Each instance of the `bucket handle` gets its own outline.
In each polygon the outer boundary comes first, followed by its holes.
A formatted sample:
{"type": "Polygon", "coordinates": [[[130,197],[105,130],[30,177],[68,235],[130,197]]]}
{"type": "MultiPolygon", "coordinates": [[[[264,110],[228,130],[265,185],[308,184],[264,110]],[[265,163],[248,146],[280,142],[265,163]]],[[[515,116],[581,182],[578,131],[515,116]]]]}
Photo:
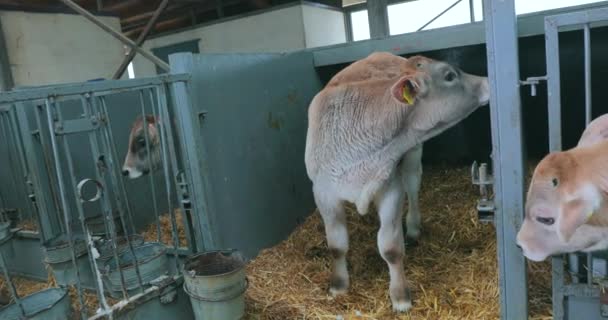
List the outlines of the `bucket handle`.
{"type": "Polygon", "coordinates": [[[247,288],[248,290],[249,282],[248,277],[245,277],[245,285],[244,285],[242,290],[226,298],[220,299],[204,298],[190,292],[187,287],[185,281],[183,285],[183,289],[190,297],[200,301],[209,302],[219,302],[231,300],[236,298],[246,292],[247,288]]]}

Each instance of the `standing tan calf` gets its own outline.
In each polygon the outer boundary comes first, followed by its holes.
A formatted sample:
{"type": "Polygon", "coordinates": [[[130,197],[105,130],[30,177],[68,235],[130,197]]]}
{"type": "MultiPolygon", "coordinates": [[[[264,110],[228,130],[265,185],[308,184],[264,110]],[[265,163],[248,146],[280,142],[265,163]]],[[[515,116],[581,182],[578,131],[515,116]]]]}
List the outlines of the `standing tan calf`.
{"type": "MultiPolygon", "coordinates": [[[[489,100],[488,78],[470,75],[446,63],[418,56],[407,59],[387,53],[375,53],[341,70],[314,99],[309,107],[305,162],[308,174],[312,181],[315,200],[324,222],[328,245],[333,257],[333,267],[330,283],[330,292],[335,295],[347,292],[349,285],[346,257],[348,249],[348,237],[343,202],[355,203],[359,214],[366,214],[372,202],[377,206],[381,224],[377,239],[379,250],[389,269],[390,279],[389,293],[394,311],[407,311],[412,304],[403,269],[404,243],[402,224],[402,210],[405,193],[416,200],[421,172],[422,143],[447,129],[466,117],[489,100]]],[[[409,212],[406,220],[408,237],[417,238],[419,234],[420,217],[417,209],[409,212]]]]}

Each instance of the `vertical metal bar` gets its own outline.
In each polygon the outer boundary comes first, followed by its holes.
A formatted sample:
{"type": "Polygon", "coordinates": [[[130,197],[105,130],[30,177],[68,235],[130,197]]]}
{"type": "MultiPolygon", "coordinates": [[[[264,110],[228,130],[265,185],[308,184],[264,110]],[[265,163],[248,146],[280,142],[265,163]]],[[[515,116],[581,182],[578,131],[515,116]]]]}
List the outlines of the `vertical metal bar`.
{"type": "MultiPolygon", "coordinates": [[[[10,177],[13,188],[12,189],[15,193],[19,193],[19,189],[22,184],[23,180],[16,178],[16,169],[12,169],[16,166],[18,166],[15,157],[14,146],[14,141],[10,133],[10,129],[7,127],[11,124],[8,121],[7,114],[3,113],[0,113],[0,127],[6,140],[5,141],[6,146],[11,169],[10,170],[10,177]],[[13,148],[10,147],[13,146],[13,148]]],[[[22,209],[16,208],[18,212],[19,221],[23,221],[22,209]]]]}
{"type": "Polygon", "coordinates": [[[475,16],[474,1],[476,0],[469,0],[469,6],[470,22],[473,23],[475,22],[475,16]]]}
{"type": "MultiPolygon", "coordinates": [[[[178,189],[182,186],[182,181],[180,181],[181,173],[176,154],[176,150],[175,147],[176,143],[173,136],[174,132],[167,103],[168,96],[166,93],[170,90],[165,86],[159,86],[158,91],[159,95],[158,98],[164,100],[158,100],[159,112],[161,115],[161,119],[167,119],[164,125],[166,128],[165,135],[169,149],[170,162],[173,169],[173,180],[176,190],[176,197],[179,197],[178,189]]],[[[186,237],[187,244],[186,244],[191,252],[197,252],[197,245],[190,228],[191,225],[188,220],[188,216],[189,212],[186,211],[183,201],[183,193],[181,198],[177,199],[181,213],[182,220],[186,237]]],[[[173,213],[173,218],[175,218],[173,213]]]]}
{"type": "Polygon", "coordinates": [[[368,19],[369,23],[370,37],[372,39],[383,38],[388,37],[390,33],[389,29],[387,7],[387,0],[376,0],[372,1],[367,1],[368,19]]]}
{"type": "Polygon", "coordinates": [[[590,26],[588,23],[584,25],[584,56],[585,78],[585,115],[586,125],[590,124],[592,117],[592,104],[591,71],[591,45],[590,30],[590,26]]]}
{"type": "Polygon", "coordinates": [[[561,128],[561,98],[560,94],[561,90],[560,81],[559,56],[559,48],[558,29],[554,21],[549,18],[545,18],[545,42],[546,52],[547,74],[548,102],[548,114],[549,136],[549,151],[558,151],[562,149],[561,128]]]}
{"type": "MultiPolygon", "coordinates": [[[[167,141],[172,133],[173,132],[167,132],[171,127],[171,121],[169,117],[168,108],[166,102],[166,96],[163,85],[157,85],[158,113],[161,117],[162,123],[159,127],[160,129],[161,145],[163,166],[165,178],[165,182],[167,193],[168,208],[172,227],[172,234],[175,250],[179,249],[179,239],[177,226],[172,198],[172,190],[171,186],[173,182],[176,190],[176,199],[177,197],[177,183],[174,182],[176,177],[175,173],[172,180],[170,173],[170,164],[175,169],[176,162],[170,163],[168,152],[170,150],[168,145],[172,145],[173,141],[167,141]]],[[[175,259],[176,270],[179,270],[179,259],[175,259]]],[[[181,215],[185,215],[184,211],[181,215]]]]}
{"type": "MultiPolygon", "coordinates": [[[[38,209],[36,205],[30,200],[30,196],[31,191],[29,187],[30,186],[29,175],[29,169],[26,162],[24,149],[23,142],[18,124],[14,107],[11,107],[8,113],[10,126],[14,138],[17,157],[20,164],[21,172],[20,171],[21,178],[23,182],[22,187],[27,205],[28,210],[30,210],[30,214],[35,216],[38,220],[38,209]]],[[[38,228],[40,232],[40,225],[38,228]]],[[[37,223],[40,223],[39,219],[37,223]]]]}
{"type": "MultiPolygon", "coordinates": [[[[205,149],[201,134],[201,118],[199,113],[200,109],[195,110],[189,93],[190,89],[187,82],[176,82],[172,84],[173,110],[177,124],[177,132],[180,142],[179,146],[186,178],[189,188],[189,195],[192,206],[192,218],[195,225],[193,231],[196,237],[196,246],[202,250],[217,249],[217,231],[214,227],[214,217],[211,211],[211,205],[208,192],[209,188],[208,178],[203,172],[205,157],[204,159],[205,149]]],[[[171,73],[176,74],[193,71],[195,62],[192,53],[173,54],[170,58],[171,73]]]]}
{"type": "Polygon", "coordinates": [[[45,106],[47,117],[48,130],[49,130],[54,160],[57,166],[55,167],[59,190],[61,195],[61,203],[63,211],[63,215],[68,241],[72,263],[72,266],[76,273],[76,281],[79,301],[81,308],[81,315],[82,319],[85,319],[87,314],[83,296],[83,291],[80,278],[80,272],[77,266],[75,253],[74,250],[74,240],[72,231],[71,216],[66,187],[64,184],[64,174],[60,164],[61,164],[57,139],[54,133],[54,124],[52,111],[52,107],[55,103],[53,98],[45,99],[45,106]]]}
{"type": "MultiPolygon", "coordinates": [[[[142,293],[144,289],[139,263],[132,244],[129,237],[131,235],[128,231],[124,216],[124,210],[122,210],[120,203],[120,197],[114,193],[117,198],[119,215],[125,234],[125,239],[130,252],[132,256],[139,287],[142,293]]],[[[118,185],[120,180],[117,175],[117,167],[115,158],[109,145],[107,139],[102,139],[102,144],[107,153],[110,180],[114,190],[120,191],[118,185]]],[[[85,116],[91,117],[92,116],[101,114],[98,109],[95,101],[92,97],[88,97],[85,102],[83,99],[83,107],[85,111],[85,116]]],[[[127,214],[131,222],[132,233],[136,232],[132,219],[126,193],[122,193],[124,198],[122,198],[126,207],[127,214]]],[[[93,147],[94,156],[99,159],[100,155],[99,146],[97,140],[91,139],[91,143],[93,147]]],[[[106,218],[110,219],[110,225],[113,226],[113,216],[110,210],[110,215],[106,218]]],[[[102,126],[105,130],[102,129],[105,135],[108,131],[108,127],[102,126]]],[[[105,120],[109,118],[108,114],[104,112],[105,120]]],[[[112,246],[114,247],[117,245],[117,241],[112,246]]],[[[109,205],[109,201],[106,197],[107,204],[109,205]]],[[[122,290],[126,290],[124,286],[122,290]]],[[[117,259],[117,265],[119,262],[117,259]]]]}
{"type": "MultiPolygon", "coordinates": [[[[53,167],[59,165],[59,164],[53,162],[52,157],[52,153],[48,146],[44,128],[42,124],[42,113],[44,112],[41,107],[35,107],[34,113],[35,115],[43,157],[45,163],[45,167],[46,173],[49,178],[50,186],[49,185],[50,196],[55,207],[55,212],[57,216],[57,221],[62,221],[61,212],[60,197],[55,187],[55,186],[59,186],[55,175],[52,171],[53,167]]],[[[65,225],[61,223],[58,223],[60,231],[61,233],[65,233],[65,225]]],[[[53,131],[49,131],[49,135],[52,134],[53,131]]]]}
{"type": "Polygon", "coordinates": [[[593,263],[592,254],[590,253],[586,253],[587,263],[587,283],[590,285],[594,284],[593,283],[593,263]]]}
{"type": "Polygon", "coordinates": [[[524,206],[524,160],[522,137],[522,123],[521,104],[519,92],[519,82],[518,39],[514,0],[484,0],[484,17],[486,28],[488,67],[488,76],[491,92],[490,105],[493,149],[492,153],[495,182],[495,191],[497,204],[496,221],[500,293],[501,319],[528,319],[527,275],[526,261],[521,251],[516,245],[516,236],[523,220],[524,206]]]}
{"type": "MultiPolygon", "coordinates": [[[[558,151],[562,149],[561,126],[561,97],[560,92],[561,88],[560,79],[559,54],[559,39],[558,28],[554,21],[549,16],[545,20],[545,39],[547,80],[548,104],[549,152],[558,151]]],[[[555,320],[564,319],[564,298],[563,289],[565,282],[564,260],[565,256],[561,255],[552,257],[552,286],[553,316],[555,320]]],[[[578,257],[576,256],[574,260],[578,265],[578,257]]]]}
{"type": "Polygon", "coordinates": [[[50,181],[50,177],[44,176],[46,171],[41,169],[35,151],[34,144],[34,140],[27,114],[26,109],[24,104],[20,103],[13,109],[20,132],[19,136],[22,140],[22,145],[24,149],[23,153],[27,163],[30,173],[28,177],[31,183],[30,187],[32,192],[31,194],[32,200],[37,211],[37,217],[39,224],[39,232],[42,243],[51,238],[62,229],[61,223],[51,218],[51,208],[55,203],[50,191],[45,193],[41,180],[50,181]]]}
{"type": "MultiPolygon", "coordinates": [[[[161,243],[161,234],[160,215],[157,203],[156,189],[153,172],[150,145],[150,141],[148,129],[148,125],[146,115],[144,98],[142,90],[138,91],[141,109],[141,113],[143,122],[143,129],[146,146],[148,165],[150,172],[148,175],[151,189],[152,196],[152,200],[154,213],[156,217],[157,237],[157,241],[161,243]]],[[[154,114],[154,119],[157,119],[156,115],[154,114]]],[[[158,126],[158,123],[154,124],[158,126]]]]}
{"type": "MultiPolygon", "coordinates": [[[[86,227],[84,209],[82,204],[83,200],[78,200],[78,193],[75,169],[67,137],[62,137],[62,142],[64,152],[67,163],[68,170],[70,181],[76,201],[76,206],[81,227],[86,236],[87,248],[89,263],[95,275],[99,272],[96,263],[93,253],[94,245],[91,239],[88,235],[88,228],[86,227]]],[[[98,282],[94,280],[97,295],[103,309],[107,311],[108,306],[103,293],[103,289],[99,286],[98,282]]],[[[62,121],[60,109],[57,110],[58,118],[62,121]]],[[[98,179],[103,186],[103,182],[98,179]]],[[[105,195],[101,196],[105,198],[105,195]]],[[[114,238],[113,241],[115,245],[114,238]]]]}
{"type": "Polygon", "coordinates": [[[4,257],[2,253],[0,253],[0,267],[4,274],[6,285],[9,289],[11,295],[13,299],[18,306],[23,319],[28,319],[22,302],[19,296],[12,280],[10,276],[9,270],[4,257]]]}

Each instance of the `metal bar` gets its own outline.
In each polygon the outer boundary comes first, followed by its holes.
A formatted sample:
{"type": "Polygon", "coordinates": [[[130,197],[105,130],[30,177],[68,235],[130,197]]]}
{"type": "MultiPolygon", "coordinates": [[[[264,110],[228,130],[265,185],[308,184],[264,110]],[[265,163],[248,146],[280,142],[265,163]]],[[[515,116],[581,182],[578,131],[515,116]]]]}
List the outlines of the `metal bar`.
{"type": "Polygon", "coordinates": [[[49,182],[50,182],[47,195],[51,197],[55,210],[56,218],[58,222],[60,232],[65,234],[65,225],[58,221],[62,221],[61,212],[62,212],[59,193],[54,186],[58,186],[56,175],[52,172],[54,167],[59,164],[53,162],[51,148],[47,143],[46,134],[52,134],[52,131],[43,130],[42,117],[42,113],[45,111],[40,107],[35,107],[34,113],[36,120],[42,152],[45,164],[45,172],[49,182]]]}
{"type": "MultiPolygon", "coordinates": [[[[174,207],[172,201],[172,190],[171,185],[173,180],[170,175],[170,164],[175,169],[176,162],[170,163],[168,156],[170,142],[167,141],[169,136],[173,133],[167,131],[170,127],[170,121],[167,104],[166,103],[166,95],[163,87],[158,87],[156,92],[158,101],[158,114],[160,115],[163,122],[159,127],[160,131],[163,168],[165,179],[165,184],[167,193],[168,209],[171,220],[172,232],[172,237],[175,249],[179,249],[179,241],[177,225],[175,217],[174,207]]],[[[176,270],[180,270],[179,265],[179,259],[175,259],[176,270]]],[[[175,184],[176,192],[176,199],[177,197],[177,184],[175,184]]],[[[185,216],[185,211],[181,213],[185,216]]]]}
{"type": "Polygon", "coordinates": [[[0,267],[2,270],[4,274],[6,285],[9,289],[11,295],[13,299],[18,306],[22,317],[24,318],[22,319],[27,319],[26,313],[23,304],[11,279],[8,267],[2,253],[0,253],[0,267]]]}
{"type": "Polygon", "coordinates": [[[52,108],[54,102],[51,97],[45,101],[45,106],[47,118],[48,129],[50,133],[53,157],[57,166],[55,167],[59,190],[60,188],[61,200],[65,226],[68,239],[68,243],[70,250],[72,265],[76,273],[76,281],[78,294],[78,298],[81,308],[81,316],[84,320],[87,314],[83,296],[83,290],[80,278],[80,272],[77,267],[76,258],[74,250],[74,241],[71,223],[71,215],[69,205],[67,198],[67,192],[66,187],[64,184],[64,175],[60,163],[61,163],[59,154],[57,138],[53,133],[54,125],[53,121],[52,108]]]}
{"type": "MultiPolygon", "coordinates": [[[[189,88],[186,82],[172,83],[173,111],[177,125],[177,133],[179,137],[181,155],[183,160],[186,179],[190,188],[189,194],[193,212],[192,216],[195,226],[193,230],[196,237],[196,246],[201,250],[207,250],[216,249],[216,231],[213,222],[213,217],[210,212],[209,195],[209,183],[208,178],[203,172],[205,147],[202,141],[200,117],[194,109],[189,92],[189,88]]],[[[181,73],[193,69],[193,55],[188,53],[171,55],[172,73],[181,73]]]]}
{"type": "MultiPolygon", "coordinates": [[[[425,24],[416,31],[421,31],[429,25],[435,21],[462,1],[463,0],[458,0],[455,2],[447,8],[440,13],[425,24]]],[[[485,1],[487,0],[483,0],[485,1]]]]}
{"type": "Polygon", "coordinates": [[[579,10],[572,12],[568,12],[560,14],[549,16],[544,19],[550,19],[554,22],[557,27],[566,26],[577,25],[581,25],[604,21],[608,19],[608,8],[604,2],[603,4],[596,6],[591,10],[579,10]]]}
{"type": "MultiPolygon", "coordinates": [[[[102,140],[102,145],[107,153],[110,181],[114,190],[125,191],[121,193],[124,206],[127,212],[127,217],[131,225],[131,233],[128,230],[124,215],[124,211],[121,205],[121,198],[116,191],[114,193],[117,200],[120,219],[125,235],[125,239],[130,252],[133,258],[138,284],[143,293],[143,283],[139,263],[132,244],[129,237],[132,233],[136,232],[133,222],[130,208],[126,192],[121,184],[122,180],[118,178],[117,165],[113,151],[109,144],[111,142],[107,138],[102,140]],[[118,189],[120,184],[122,188],[118,189]]],[[[89,96],[87,102],[87,106],[91,108],[88,114],[86,111],[84,115],[98,114],[99,112],[94,98],[89,96]]],[[[93,146],[94,146],[94,152],[98,158],[101,155],[99,151],[99,147],[96,140],[93,146]]],[[[111,211],[109,216],[106,218],[110,219],[110,225],[113,226],[113,216],[111,211]]],[[[104,126],[104,136],[109,132],[108,127],[104,126]]],[[[106,111],[104,114],[106,120],[109,119],[109,115],[106,111]]],[[[114,246],[118,243],[115,241],[114,246]]],[[[101,107],[105,107],[104,103],[101,107]]],[[[126,290],[124,286],[122,290],[126,290]]],[[[117,265],[119,262],[117,259],[117,265]]]]}
{"type": "Polygon", "coordinates": [[[474,0],[469,0],[469,8],[470,22],[473,23],[475,22],[475,13],[474,4],[474,0]]]}
{"type": "MultiPolygon", "coordinates": [[[[161,240],[161,234],[160,213],[157,204],[156,188],[154,178],[150,148],[150,141],[148,131],[148,127],[146,115],[144,99],[143,92],[139,89],[139,99],[141,108],[141,112],[143,121],[144,135],[148,160],[148,165],[150,172],[148,175],[151,189],[152,197],[153,208],[156,218],[157,236],[157,240],[160,244],[161,240]]],[[[158,119],[154,110],[154,104],[151,96],[151,102],[153,114],[154,119],[158,119]]]]}
{"type": "Polygon", "coordinates": [[[563,291],[565,283],[565,269],[564,258],[563,254],[558,256],[555,256],[551,259],[552,263],[552,315],[555,320],[560,320],[564,318],[564,293],[563,291]]]}
{"type": "Polygon", "coordinates": [[[560,93],[561,91],[559,61],[559,47],[558,30],[557,26],[551,18],[545,18],[545,40],[547,72],[548,108],[549,145],[549,152],[562,150],[561,127],[561,98],[560,93]]]}
{"type": "Polygon", "coordinates": [[[590,26],[587,22],[584,27],[584,56],[585,78],[585,114],[586,126],[590,123],[592,119],[592,102],[591,65],[591,43],[590,30],[590,26]]]}
{"type": "MultiPolygon", "coordinates": [[[[0,115],[0,128],[2,129],[4,136],[6,140],[4,141],[7,147],[8,159],[11,167],[10,174],[10,178],[12,181],[13,189],[12,189],[15,193],[19,194],[19,189],[23,182],[23,180],[17,178],[16,174],[17,168],[13,168],[17,162],[14,157],[16,152],[14,152],[14,146],[15,142],[11,134],[9,127],[10,123],[8,121],[8,114],[4,113],[0,115]],[[13,148],[10,147],[13,146],[13,148]]],[[[18,209],[19,221],[23,221],[22,210],[18,209]]]]}
{"type": "MultiPolygon", "coordinates": [[[[81,227],[86,236],[87,248],[89,263],[96,275],[99,272],[96,263],[93,253],[94,247],[93,241],[88,235],[88,228],[86,227],[84,210],[82,201],[76,201],[76,206],[81,227]]],[[[67,163],[69,176],[75,198],[78,199],[78,192],[75,169],[67,137],[63,137],[62,141],[63,143],[63,149],[67,163]]],[[[94,281],[97,294],[102,307],[104,310],[108,308],[107,302],[103,293],[103,288],[99,286],[98,282],[94,281]]],[[[57,109],[58,117],[61,118],[61,111],[57,109]]]]}
{"type": "Polygon", "coordinates": [[[185,73],[183,74],[167,74],[151,77],[123,80],[119,80],[92,82],[76,83],[52,86],[29,88],[26,90],[14,90],[0,94],[0,104],[34,100],[43,100],[49,97],[57,98],[62,96],[79,95],[93,92],[96,97],[105,94],[116,93],[117,91],[143,87],[146,86],[154,86],[168,82],[187,81],[191,78],[190,74],[185,73]]]}
{"type": "Polygon", "coordinates": [[[145,49],[141,48],[134,42],[127,37],[112,28],[104,23],[92,14],[85,9],[80,6],[72,0],[60,0],[66,5],[86,18],[122,42],[130,46],[131,50],[135,50],[143,56],[148,59],[160,68],[165,71],[170,71],[169,65],[149,51],[145,49]]]}
{"type": "Polygon", "coordinates": [[[590,253],[586,253],[587,267],[587,284],[592,285],[593,283],[593,263],[592,254],[590,253]]]}
{"type": "Polygon", "coordinates": [[[367,1],[368,21],[369,22],[370,38],[375,39],[388,37],[390,34],[389,29],[387,7],[387,0],[375,0],[373,1],[367,1]]]}
{"type": "Polygon", "coordinates": [[[500,290],[501,319],[528,319],[527,275],[526,261],[521,251],[516,245],[516,236],[523,220],[524,204],[524,157],[522,145],[522,117],[519,90],[519,71],[517,29],[514,0],[484,0],[484,17],[486,28],[488,67],[488,76],[491,92],[490,106],[492,134],[492,155],[495,181],[497,246],[500,290]]]}
{"type": "Polygon", "coordinates": [[[4,30],[2,26],[2,22],[0,18],[0,91],[6,91],[11,90],[14,86],[14,81],[10,64],[10,58],[9,60],[7,45],[4,30]]]}
{"type": "MultiPolygon", "coordinates": [[[[141,32],[136,41],[136,44],[138,47],[142,45],[152,30],[161,14],[166,8],[170,0],[163,0],[159,5],[154,14],[150,19],[142,32],[141,32]]],[[[127,55],[123,60],[121,64],[117,70],[114,74],[112,78],[117,79],[121,78],[124,72],[137,53],[137,51],[131,49],[127,55]]]]}

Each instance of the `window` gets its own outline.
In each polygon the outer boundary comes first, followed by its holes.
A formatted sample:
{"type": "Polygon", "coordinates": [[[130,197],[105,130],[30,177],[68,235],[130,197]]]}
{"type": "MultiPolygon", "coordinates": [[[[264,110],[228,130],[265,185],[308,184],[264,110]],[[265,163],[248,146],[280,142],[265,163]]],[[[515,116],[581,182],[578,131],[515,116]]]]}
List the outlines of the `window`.
{"type": "Polygon", "coordinates": [[[369,27],[368,14],[367,10],[360,10],[362,11],[357,11],[350,13],[350,16],[352,28],[353,41],[356,41],[370,39],[370,31],[369,27]]]}

